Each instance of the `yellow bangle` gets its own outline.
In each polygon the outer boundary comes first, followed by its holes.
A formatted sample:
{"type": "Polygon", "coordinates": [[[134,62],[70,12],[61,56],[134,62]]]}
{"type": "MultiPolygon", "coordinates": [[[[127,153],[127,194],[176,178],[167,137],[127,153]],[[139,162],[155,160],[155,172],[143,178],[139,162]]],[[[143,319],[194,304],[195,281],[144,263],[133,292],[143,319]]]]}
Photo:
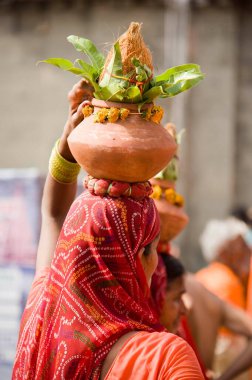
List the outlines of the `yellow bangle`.
{"type": "Polygon", "coordinates": [[[68,161],[60,155],[58,148],[59,142],[61,140],[57,140],[52,151],[49,162],[49,172],[52,177],[58,182],[64,184],[70,184],[76,182],[79,173],[81,168],[79,164],[68,161]]]}

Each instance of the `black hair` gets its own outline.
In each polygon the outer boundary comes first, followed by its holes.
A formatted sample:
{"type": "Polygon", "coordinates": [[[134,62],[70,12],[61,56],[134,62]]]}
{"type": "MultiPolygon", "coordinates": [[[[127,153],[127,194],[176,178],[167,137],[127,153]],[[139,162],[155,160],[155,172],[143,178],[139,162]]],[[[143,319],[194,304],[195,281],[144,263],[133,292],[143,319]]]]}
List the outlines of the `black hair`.
{"type": "Polygon", "coordinates": [[[144,247],[144,253],[143,251],[144,256],[148,256],[151,252],[151,243],[150,243],[144,247]]]}
{"type": "Polygon", "coordinates": [[[173,281],[177,278],[180,277],[185,274],[185,269],[183,265],[180,260],[171,255],[163,254],[161,254],[161,256],[165,265],[167,276],[168,286],[169,284],[169,283],[173,281]]]}

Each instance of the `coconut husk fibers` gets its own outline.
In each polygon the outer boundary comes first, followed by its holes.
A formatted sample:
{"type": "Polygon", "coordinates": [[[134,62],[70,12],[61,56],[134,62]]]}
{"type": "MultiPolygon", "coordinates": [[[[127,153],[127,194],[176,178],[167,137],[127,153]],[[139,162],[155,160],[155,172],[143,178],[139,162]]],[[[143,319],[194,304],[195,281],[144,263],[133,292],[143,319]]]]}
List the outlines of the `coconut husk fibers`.
{"type": "MultiPolygon", "coordinates": [[[[134,22],[132,22],[126,32],[120,36],[118,40],[119,42],[121,53],[122,58],[123,74],[128,74],[132,72],[135,73],[135,68],[131,61],[134,57],[138,59],[142,64],[146,64],[153,72],[152,55],[149,49],[146,45],[141,34],[141,24],[134,22]]],[[[100,81],[101,81],[108,65],[113,55],[113,46],[107,56],[104,67],[103,71],[100,76],[100,81]]]]}

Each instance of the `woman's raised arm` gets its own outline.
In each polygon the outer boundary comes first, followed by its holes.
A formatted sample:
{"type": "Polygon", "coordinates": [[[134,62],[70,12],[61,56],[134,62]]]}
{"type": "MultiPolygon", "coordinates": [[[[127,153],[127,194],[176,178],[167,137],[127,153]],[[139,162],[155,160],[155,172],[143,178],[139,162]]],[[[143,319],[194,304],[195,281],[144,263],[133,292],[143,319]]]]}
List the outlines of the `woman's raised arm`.
{"type": "Polygon", "coordinates": [[[49,170],[46,180],[43,193],[41,209],[42,216],[42,220],[40,236],[37,254],[36,271],[43,269],[50,266],[57,240],[65,218],[70,207],[76,195],[77,183],[77,176],[79,171],[79,167],[71,153],[68,144],[67,139],[72,130],[83,120],[82,107],[83,109],[83,101],[92,99],[92,87],[84,80],[80,80],[72,89],[68,94],[69,104],[69,114],[60,140],[56,143],[50,159],[49,170]],[[58,159],[60,159],[62,165],[67,167],[65,177],[58,176],[58,159]]]}

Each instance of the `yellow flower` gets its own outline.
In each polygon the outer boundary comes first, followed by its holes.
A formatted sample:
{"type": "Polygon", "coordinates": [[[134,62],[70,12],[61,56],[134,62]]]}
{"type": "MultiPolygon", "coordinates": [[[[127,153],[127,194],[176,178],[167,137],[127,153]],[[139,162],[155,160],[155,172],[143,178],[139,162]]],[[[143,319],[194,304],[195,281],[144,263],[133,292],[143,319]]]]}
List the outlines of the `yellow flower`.
{"type": "Polygon", "coordinates": [[[164,112],[162,108],[163,107],[157,106],[153,106],[151,110],[151,115],[150,120],[154,122],[159,124],[161,121],[163,117],[164,112]]]}
{"type": "Polygon", "coordinates": [[[172,204],[176,203],[175,202],[176,197],[176,193],[174,189],[170,188],[169,188],[165,190],[165,197],[168,202],[172,204]]]}
{"type": "Polygon", "coordinates": [[[179,206],[177,207],[182,207],[184,204],[184,200],[183,196],[177,193],[175,199],[175,205],[179,206]]]}
{"type": "Polygon", "coordinates": [[[86,107],[85,105],[83,109],[82,107],[82,112],[84,116],[85,117],[86,117],[90,116],[93,112],[93,107],[89,105],[86,105],[86,107]]]}
{"type": "Polygon", "coordinates": [[[114,123],[118,120],[120,112],[120,110],[118,108],[112,107],[108,110],[108,114],[107,118],[109,122],[114,123]]]}
{"type": "Polygon", "coordinates": [[[110,111],[106,108],[102,108],[96,113],[95,118],[95,120],[93,121],[98,122],[102,123],[106,121],[108,115],[108,111],[110,111]]]}
{"type": "Polygon", "coordinates": [[[154,185],[153,188],[153,192],[150,197],[154,199],[160,199],[162,194],[162,190],[160,186],[158,185],[154,185]]]}
{"type": "Polygon", "coordinates": [[[152,109],[150,106],[148,109],[147,107],[147,111],[146,109],[144,116],[144,119],[149,120],[150,120],[152,109]]]}
{"type": "Polygon", "coordinates": [[[120,108],[120,118],[121,120],[125,120],[128,116],[130,112],[128,109],[124,108],[120,108]]]}

